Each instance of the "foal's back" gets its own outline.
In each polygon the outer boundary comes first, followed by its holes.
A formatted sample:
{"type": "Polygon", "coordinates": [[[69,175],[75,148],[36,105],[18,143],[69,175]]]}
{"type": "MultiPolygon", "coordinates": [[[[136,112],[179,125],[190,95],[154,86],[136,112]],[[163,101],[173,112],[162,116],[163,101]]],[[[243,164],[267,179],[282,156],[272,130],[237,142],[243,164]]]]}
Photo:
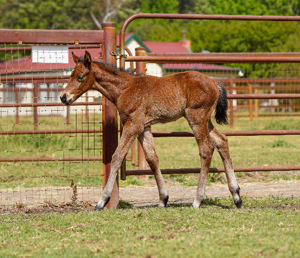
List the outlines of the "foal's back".
{"type": "Polygon", "coordinates": [[[159,122],[167,122],[175,120],[185,115],[185,110],[188,108],[197,109],[203,107],[211,107],[217,101],[219,92],[218,88],[214,80],[199,72],[194,71],[190,71],[162,77],[148,76],[137,76],[128,82],[128,85],[118,101],[118,108],[121,115],[139,114],[143,113],[145,115],[140,119],[144,119],[146,125],[150,125],[159,122]]]}

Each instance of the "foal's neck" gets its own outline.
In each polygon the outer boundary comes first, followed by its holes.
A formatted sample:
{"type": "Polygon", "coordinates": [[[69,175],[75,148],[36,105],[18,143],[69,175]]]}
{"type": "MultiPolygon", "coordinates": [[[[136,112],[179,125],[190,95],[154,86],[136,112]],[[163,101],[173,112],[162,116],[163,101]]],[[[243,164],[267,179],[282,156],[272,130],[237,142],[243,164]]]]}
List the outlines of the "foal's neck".
{"type": "Polygon", "coordinates": [[[118,70],[118,69],[111,67],[109,67],[103,64],[97,64],[94,66],[95,80],[94,89],[99,91],[108,99],[112,102],[116,104],[116,101],[121,94],[123,90],[127,87],[127,83],[134,75],[124,72],[118,70]]]}

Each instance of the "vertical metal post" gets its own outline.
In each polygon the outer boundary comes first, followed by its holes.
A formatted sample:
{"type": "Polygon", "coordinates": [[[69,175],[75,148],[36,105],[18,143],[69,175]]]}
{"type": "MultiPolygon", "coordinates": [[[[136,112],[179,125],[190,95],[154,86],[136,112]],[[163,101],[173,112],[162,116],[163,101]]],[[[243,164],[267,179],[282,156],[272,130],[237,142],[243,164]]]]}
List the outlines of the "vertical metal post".
{"type": "Polygon", "coordinates": [[[70,108],[69,104],[66,108],[66,123],[69,124],[70,124],[70,108]]]}
{"type": "MultiPolygon", "coordinates": [[[[102,113],[103,131],[103,187],[105,187],[110,174],[112,156],[118,144],[118,132],[117,111],[116,107],[110,101],[103,97],[103,109],[102,113]]],[[[108,64],[116,64],[116,59],[111,54],[112,52],[116,52],[116,24],[109,22],[104,24],[103,22],[102,27],[104,31],[104,61],[108,64]]],[[[119,196],[118,179],[118,175],[114,184],[113,191],[110,200],[106,206],[107,209],[117,208],[119,203],[119,196]]]]}
{"type": "MultiPolygon", "coordinates": [[[[89,114],[88,105],[85,105],[85,119],[88,124],[89,121],[89,114]]],[[[85,97],[85,101],[88,102],[89,101],[88,98],[88,92],[84,93],[86,94],[85,97]]]]}
{"type": "MultiPolygon", "coordinates": [[[[232,98],[229,102],[229,106],[230,118],[230,127],[233,127],[234,123],[233,103],[233,99],[232,98]]],[[[233,78],[234,77],[230,76],[229,85],[229,93],[232,94],[233,94],[233,78]]]]}
{"type": "MultiPolygon", "coordinates": [[[[252,123],[253,119],[253,99],[250,99],[249,102],[249,114],[250,120],[252,123]]],[[[249,94],[253,94],[253,88],[252,84],[248,84],[249,90],[249,94]]]]}
{"type": "MultiPolygon", "coordinates": [[[[147,168],[147,164],[142,146],[141,145],[139,141],[138,144],[138,166],[140,170],[148,169],[147,168]]],[[[144,62],[136,62],[136,74],[145,74],[146,72],[146,63],[144,62]]],[[[145,48],[140,47],[135,49],[135,55],[138,56],[144,56],[146,55],[146,51],[145,48]]]]}
{"type": "MultiPolygon", "coordinates": [[[[16,104],[19,104],[19,92],[17,88],[15,91],[15,100],[16,104]]],[[[16,107],[16,124],[19,124],[19,107],[16,107]]]]}
{"type": "MultiPolygon", "coordinates": [[[[33,84],[34,89],[33,87],[33,103],[38,103],[38,85],[35,81],[33,84]]],[[[33,114],[34,126],[37,127],[38,127],[38,108],[39,107],[35,106],[33,108],[33,114]]]]}
{"type": "MultiPolygon", "coordinates": [[[[259,114],[259,100],[257,99],[255,99],[255,114],[256,120],[258,118],[259,114]]],[[[257,90],[256,88],[254,93],[257,94],[258,94],[258,88],[257,90]]]]}

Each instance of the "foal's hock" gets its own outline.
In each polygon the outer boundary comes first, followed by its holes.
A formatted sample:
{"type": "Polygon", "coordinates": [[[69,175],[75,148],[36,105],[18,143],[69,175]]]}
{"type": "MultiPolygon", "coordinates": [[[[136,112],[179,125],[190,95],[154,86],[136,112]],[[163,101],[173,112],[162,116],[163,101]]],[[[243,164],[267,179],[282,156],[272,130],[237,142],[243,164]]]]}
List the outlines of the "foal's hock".
{"type": "Polygon", "coordinates": [[[153,137],[151,131],[151,125],[158,123],[164,123],[176,120],[181,117],[185,117],[191,128],[198,144],[201,163],[200,176],[193,207],[199,208],[205,197],[205,189],[214,148],[220,153],[224,166],[229,188],[234,200],[235,205],[239,208],[243,205],[239,194],[240,189],[236,180],[230,155],[226,136],[216,130],[211,121],[211,115],[214,110],[217,123],[222,124],[227,124],[227,98],[226,91],[223,85],[197,71],[182,72],[162,77],[144,75],[138,76],[121,71],[114,67],[98,62],[92,61],[91,55],[86,51],[84,57],[78,57],[72,53],[75,66],[68,83],[60,98],[64,104],[69,105],[90,89],[98,91],[102,94],[116,106],[123,124],[123,132],[118,146],[112,158],[110,176],[99,201],[96,206],[96,210],[102,210],[109,200],[112,192],[114,182],[122,162],[135,139],[138,138],[144,150],[146,159],[155,177],[159,194],[159,207],[166,207],[168,200],[168,192],[159,167],[159,161],[155,151],[153,137]]]}

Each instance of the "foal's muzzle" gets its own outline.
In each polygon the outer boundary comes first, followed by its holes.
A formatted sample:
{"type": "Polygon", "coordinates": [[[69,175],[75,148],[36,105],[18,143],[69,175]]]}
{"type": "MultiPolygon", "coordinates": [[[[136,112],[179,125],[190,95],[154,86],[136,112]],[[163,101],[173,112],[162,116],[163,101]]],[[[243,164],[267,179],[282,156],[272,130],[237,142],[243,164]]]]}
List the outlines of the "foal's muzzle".
{"type": "Polygon", "coordinates": [[[60,96],[61,102],[65,104],[65,105],[69,105],[71,100],[72,99],[68,100],[67,99],[67,95],[66,94],[62,94],[64,95],[60,96]]]}

